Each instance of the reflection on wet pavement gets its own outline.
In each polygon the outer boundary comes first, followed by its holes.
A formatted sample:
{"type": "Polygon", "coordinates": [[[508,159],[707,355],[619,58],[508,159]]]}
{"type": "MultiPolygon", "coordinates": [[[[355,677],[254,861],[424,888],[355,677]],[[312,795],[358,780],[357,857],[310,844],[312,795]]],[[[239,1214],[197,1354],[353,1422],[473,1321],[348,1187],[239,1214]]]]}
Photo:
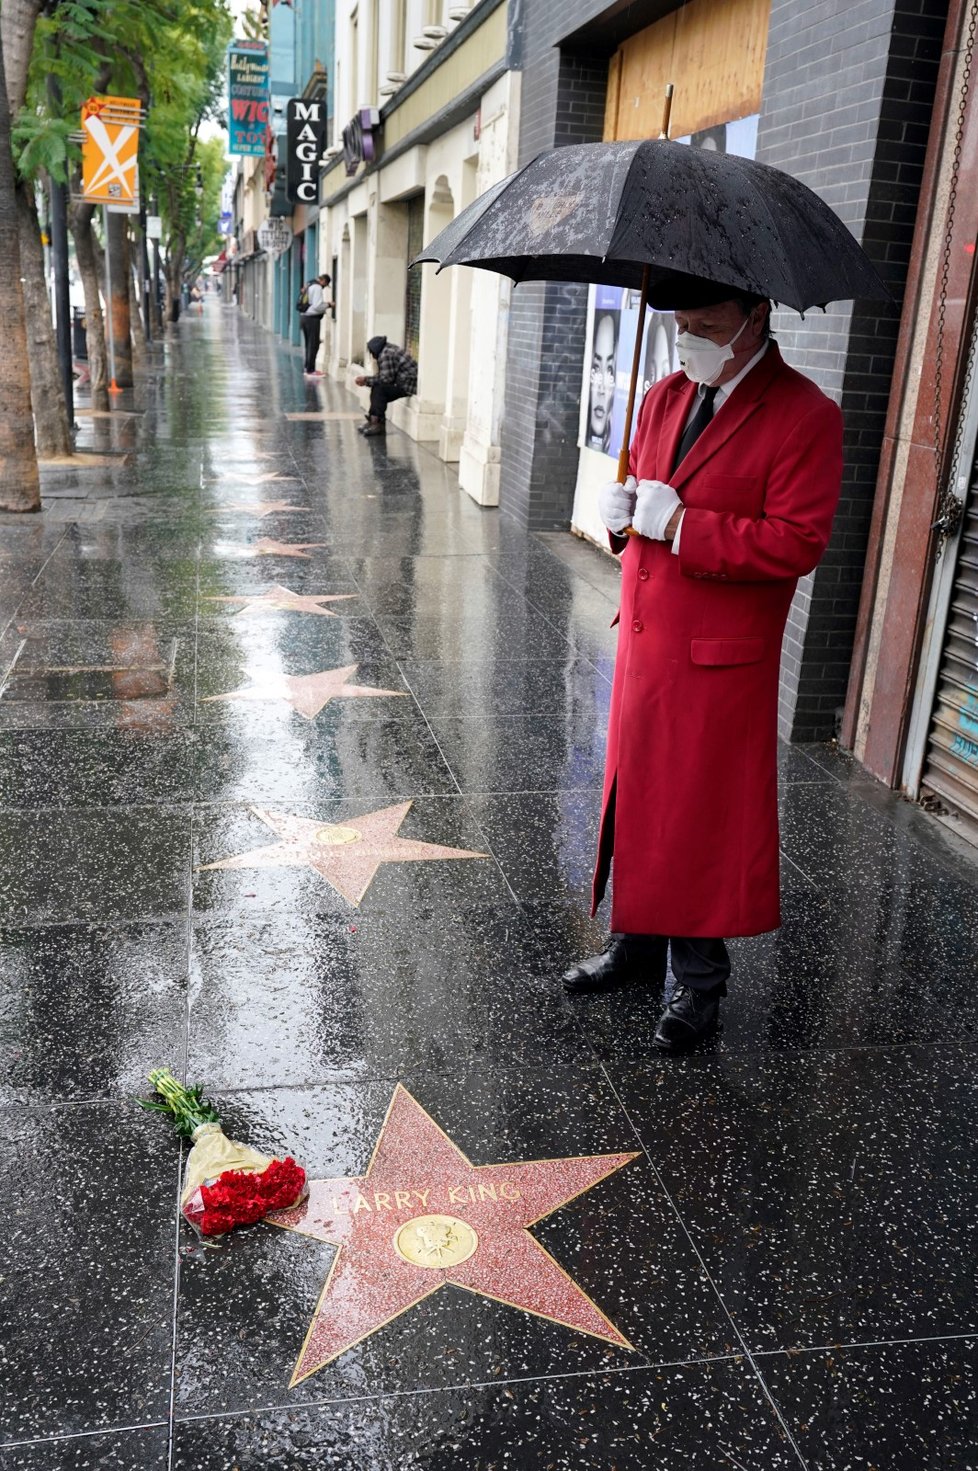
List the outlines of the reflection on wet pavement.
{"type": "Polygon", "coordinates": [[[618,571],[610,560],[560,534],[533,537],[460,494],[453,470],[397,433],[365,443],[349,399],[331,384],[304,385],[297,356],[210,301],[112,419],[84,415],[82,438],[99,463],[46,471],[43,517],[0,517],[0,1133],[10,1182],[0,1287],[0,1463],[6,1471],[164,1471],[479,1468],[753,1471],[873,1465],[898,1471],[969,1465],[978,1431],[975,1409],[978,869],[944,834],[828,747],[782,750],[783,930],[731,944],[736,972],[720,1035],[693,1057],[663,1062],[651,1053],[659,999],[638,988],[570,1004],[554,980],[603,936],[587,909],[610,693],[618,571]],[[373,1215],[378,1267],[337,1279],[339,1348],[289,1388],[339,1239],[257,1228],[206,1250],[177,1226],[178,1151],[167,1132],[131,1102],[158,1063],[208,1085],[236,1136],[286,1143],[319,1182],[363,1182],[399,1082],[430,1122],[402,1142],[390,1180],[344,1200],[373,1215]],[[443,1291],[417,1290],[403,1312],[401,1272],[426,1270],[390,1244],[410,1226],[422,1246],[463,1243],[443,1291]],[[536,1162],[582,1174],[559,1208],[529,1209],[536,1162]],[[494,1204],[512,1212],[527,1260],[494,1262],[494,1204]],[[630,1162],[588,1178],[585,1156],[630,1162]]]}

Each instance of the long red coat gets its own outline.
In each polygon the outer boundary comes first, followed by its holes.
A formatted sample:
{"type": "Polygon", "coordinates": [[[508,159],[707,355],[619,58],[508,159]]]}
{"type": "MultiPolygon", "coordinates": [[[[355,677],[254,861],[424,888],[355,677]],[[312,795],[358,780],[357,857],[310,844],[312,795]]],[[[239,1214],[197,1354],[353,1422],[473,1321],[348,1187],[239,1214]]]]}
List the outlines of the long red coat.
{"type": "Polygon", "coordinates": [[[842,479],[842,415],[813,382],[787,366],[772,341],[762,361],[741,381],[675,472],[670,471],[696,388],[680,372],[653,386],[644,399],[631,449],[631,474],[672,484],[686,507],[677,557],[670,545],[638,537],[612,543],[622,554],[622,596],[593,907],[603,896],[613,858],[612,931],[680,936],[743,936],[775,929],[780,924],[777,794],[777,711],[781,641],[797,579],[815,568],[827,544],[842,479]]]}

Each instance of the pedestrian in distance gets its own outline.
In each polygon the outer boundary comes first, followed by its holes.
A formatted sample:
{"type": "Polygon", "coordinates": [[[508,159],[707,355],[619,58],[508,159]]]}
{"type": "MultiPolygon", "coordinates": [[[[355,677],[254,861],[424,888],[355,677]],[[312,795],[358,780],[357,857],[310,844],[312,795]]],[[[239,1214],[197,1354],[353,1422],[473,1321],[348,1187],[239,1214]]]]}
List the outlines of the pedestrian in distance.
{"type": "Polygon", "coordinates": [[[332,308],[332,302],[327,300],[326,289],[332,280],[328,273],[322,273],[316,278],[309,281],[300,293],[297,303],[297,308],[300,314],[300,324],[305,344],[305,376],[316,377],[323,375],[315,367],[320,346],[322,320],[327,310],[332,308]]]}
{"type": "Polygon", "coordinates": [[[598,992],[635,981],[662,988],[669,954],[676,987],[658,1022],[654,1046],[667,1054],[681,1051],[715,1031],[731,968],[725,938],[763,933],[780,926],[777,791],[777,714],[781,639],[798,578],[813,571],[827,546],[842,481],[842,415],[816,385],[784,362],[769,329],[770,301],[689,277],[686,284],[651,292],[652,306],[675,313],[676,348],[682,369],[653,384],[643,400],[630,452],[628,479],[606,485],[599,497],[600,514],[622,563],[621,605],[592,913],[612,880],[611,935],[603,951],[565,972],[562,985],[571,994],[598,992]]]}
{"type": "Polygon", "coordinates": [[[386,412],[388,404],[398,399],[411,396],[417,391],[418,362],[404,349],[388,342],[387,337],[378,335],[368,340],[367,349],[377,362],[377,373],[371,376],[361,375],[355,379],[356,385],[370,387],[370,405],[367,423],[359,431],[366,437],[382,435],[386,433],[386,412]]]}

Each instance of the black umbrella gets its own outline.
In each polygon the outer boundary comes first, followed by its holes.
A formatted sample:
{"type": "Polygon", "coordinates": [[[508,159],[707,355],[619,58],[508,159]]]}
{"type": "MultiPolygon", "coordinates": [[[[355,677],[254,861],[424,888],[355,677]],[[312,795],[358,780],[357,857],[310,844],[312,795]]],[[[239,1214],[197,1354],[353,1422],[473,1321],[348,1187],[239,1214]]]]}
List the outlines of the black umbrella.
{"type": "Polygon", "coordinates": [[[889,297],[889,293],[856,239],[828,206],[805,185],[784,172],[754,161],[676,143],[665,137],[655,140],[569,146],[549,150],[475,200],[410,263],[462,264],[495,271],[514,280],[566,280],[641,288],[641,301],[619,477],[625,479],[644,313],[650,288],[684,284],[691,276],[773,299],[801,311],[836,300],[889,297]]]}
{"type": "Polygon", "coordinates": [[[812,190],[788,174],[753,160],[662,140],[577,145],[549,150],[474,201],[416,257],[416,262],[437,262],[440,268],[458,263],[493,270],[515,280],[572,280],[640,288],[647,265],[652,286],[686,275],[717,282],[806,311],[834,300],[889,296],[875,269],[846,226],[812,190]]]}

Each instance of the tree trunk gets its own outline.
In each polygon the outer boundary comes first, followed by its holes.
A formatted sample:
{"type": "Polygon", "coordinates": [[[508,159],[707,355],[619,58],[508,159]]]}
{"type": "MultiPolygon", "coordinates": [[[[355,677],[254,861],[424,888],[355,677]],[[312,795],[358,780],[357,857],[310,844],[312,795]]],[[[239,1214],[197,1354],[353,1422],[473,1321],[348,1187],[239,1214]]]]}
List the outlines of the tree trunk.
{"type": "Polygon", "coordinates": [[[29,67],[37,18],[41,8],[42,0],[2,0],[0,7],[0,33],[4,54],[8,112],[11,120],[15,119],[25,102],[29,67]]]}
{"type": "Polygon", "coordinates": [[[109,322],[108,327],[114,348],[115,383],[120,388],[131,387],[133,383],[132,347],[129,304],[130,300],[130,258],[127,216],[109,212],[106,251],[111,279],[111,299],[108,305],[109,322]]]}
{"type": "Polygon", "coordinates": [[[21,282],[24,299],[27,340],[37,454],[41,459],[72,455],[74,449],[68,421],[64,390],[45,276],[43,250],[32,182],[20,180],[16,189],[21,259],[21,282]]]}
{"type": "Polygon", "coordinates": [[[79,203],[71,206],[69,216],[78,267],[84,291],[87,341],[92,407],[101,410],[108,410],[106,338],[101,301],[95,238],[92,227],[95,205],[79,203]]]}
{"type": "Polygon", "coordinates": [[[39,477],[33,431],[24,303],[21,282],[18,218],[13,161],[10,144],[10,118],[2,46],[0,46],[0,257],[5,267],[0,273],[0,511],[36,511],[41,509],[39,477]]]}

